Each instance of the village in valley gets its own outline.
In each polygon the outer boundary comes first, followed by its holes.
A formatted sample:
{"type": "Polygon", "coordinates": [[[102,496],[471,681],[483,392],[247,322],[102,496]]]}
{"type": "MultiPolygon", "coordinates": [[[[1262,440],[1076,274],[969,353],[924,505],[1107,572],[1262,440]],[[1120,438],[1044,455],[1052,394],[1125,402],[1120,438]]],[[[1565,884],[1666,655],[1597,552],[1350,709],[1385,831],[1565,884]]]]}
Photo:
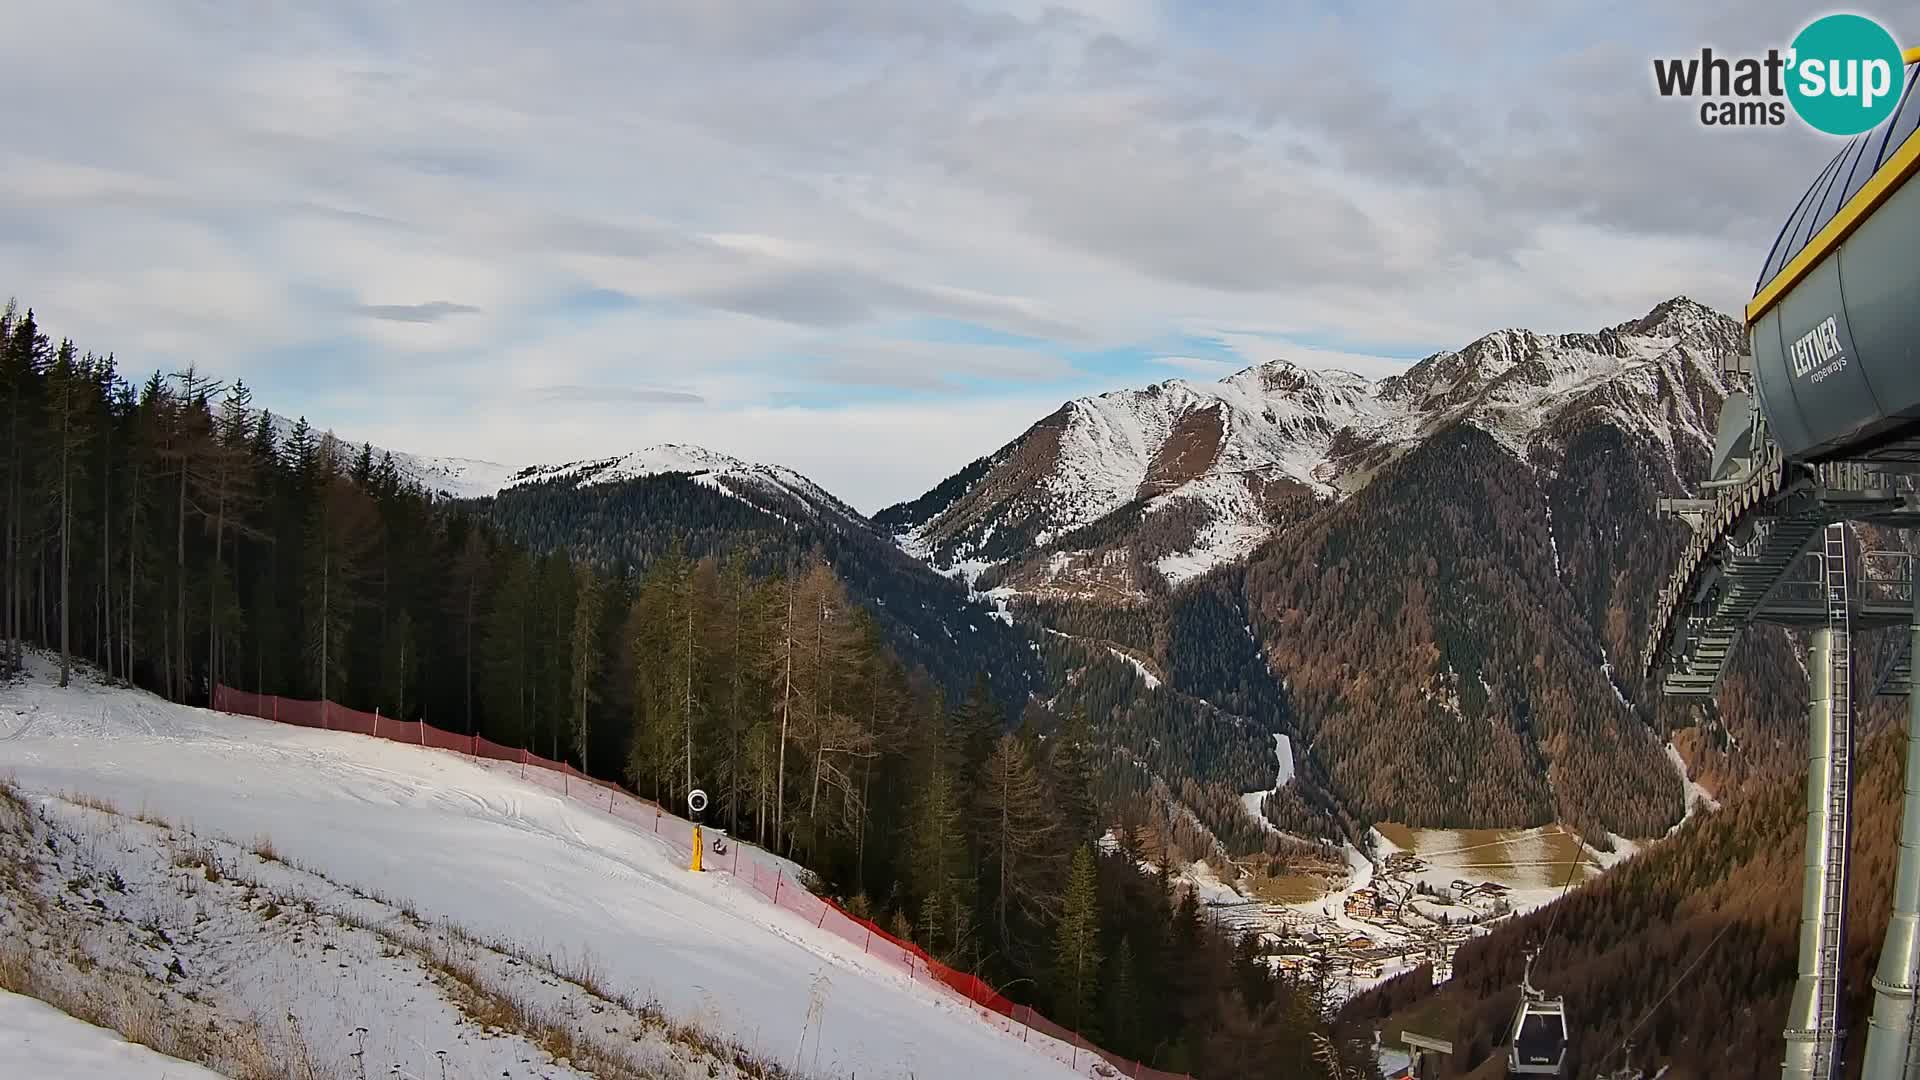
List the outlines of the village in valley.
{"type": "Polygon", "coordinates": [[[1345,867],[1326,864],[1294,878],[1310,877],[1318,881],[1319,896],[1304,900],[1268,889],[1259,874],[1244,872],[1230,885],[1206,863],[1194,863],[1181,875],[1213,919],[1238,931],[1255,931],[1270,965],[1326,986],[1329,996],[1342,1000],[1395,976],[1428,965],[1436,984],[1451,978],[1453,957],[1459,945],[1505,920],[1551,901],[1572,881],[1576,885],[1632,853],[1630,845],[1604,855],[1557,826],[1511,831],[1413,830],[1386,824],[1367,833],[1368,853],[1344,844],[1345,867]]]}

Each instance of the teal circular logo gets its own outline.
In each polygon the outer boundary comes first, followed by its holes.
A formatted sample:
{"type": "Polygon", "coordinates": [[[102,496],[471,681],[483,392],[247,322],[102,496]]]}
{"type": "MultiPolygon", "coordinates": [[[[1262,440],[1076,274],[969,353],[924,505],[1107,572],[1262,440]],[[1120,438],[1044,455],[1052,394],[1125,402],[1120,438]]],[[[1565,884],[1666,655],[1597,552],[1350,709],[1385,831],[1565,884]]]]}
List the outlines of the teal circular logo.
{"type": "Polygon", "coordinates": [[[1829,135],[1850,136],[1869,131],[1886,120],[1897,108],[1904,85],[1902,50],[1892,35],[1873,20],[1854,14],[1836,14],[1820,18],[1803,29],[1792,43],[1787,90],[1792,107],[1807,124],[1829,135]]]}

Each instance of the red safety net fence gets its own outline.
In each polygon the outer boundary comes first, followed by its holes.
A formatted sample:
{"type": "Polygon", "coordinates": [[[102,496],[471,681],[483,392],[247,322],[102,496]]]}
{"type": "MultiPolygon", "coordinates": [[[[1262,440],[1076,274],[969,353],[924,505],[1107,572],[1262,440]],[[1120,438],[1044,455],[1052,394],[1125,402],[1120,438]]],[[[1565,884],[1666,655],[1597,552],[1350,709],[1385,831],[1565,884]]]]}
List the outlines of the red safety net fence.
{"type": "MultiPolygon", "coordinates": [[[[943,965],[919,947],[819,896],[795,879],[790,862],[730,837],[725,851],[703,851],[703,870],[728,873],[747,883],[766,901],[859,948],[862,954],[906,973],[910,979],[940,986],[969,1003],[976,1015],[1088,1076],[1137,1078],[1141,1080],[1193,1080],[1186,1074],[1163,1071],[1104,1051],[1077,1033],[1051,1021],[1029,1007],[1011,1001],[978,976],[943,965]]],[[[684,859],[691,860],[694,824],[617,786],[588,776],[569,765],[472,735],[457,735],[421,722],[401,721],[324,702],[301,701],[216,686],[213,703],[214,710],[300,726],[355,733],[462,754],[489,767],[513,771],[524,780],[606,812],[660,838],[684,859]]]]}

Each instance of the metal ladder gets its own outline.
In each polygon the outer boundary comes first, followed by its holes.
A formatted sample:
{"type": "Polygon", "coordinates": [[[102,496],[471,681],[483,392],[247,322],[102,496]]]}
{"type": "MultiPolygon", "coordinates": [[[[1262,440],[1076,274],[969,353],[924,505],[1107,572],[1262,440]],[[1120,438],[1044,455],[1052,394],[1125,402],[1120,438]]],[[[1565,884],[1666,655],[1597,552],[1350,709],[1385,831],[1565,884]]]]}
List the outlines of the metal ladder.
{"type": "Polygon", "coordinates": [[[1828,792],[1827,841],[1832,857],[1827,862],[1821,886],[1825,903],[1822,914],[1819,970],[1820,992],[1812,1076],[1823,1079],[1835,1075],[1840,1034],[1839,1002],[1843,990],[1841,973],[1847,876],[1850,811],[1851,738],[1853,709],[1849,589],[1845,524],[1836,522],[1825,526],[1823,570],[1827,600],[1827,624],[1832,633],[1830,656],[1831,731],[1828,792]]]}

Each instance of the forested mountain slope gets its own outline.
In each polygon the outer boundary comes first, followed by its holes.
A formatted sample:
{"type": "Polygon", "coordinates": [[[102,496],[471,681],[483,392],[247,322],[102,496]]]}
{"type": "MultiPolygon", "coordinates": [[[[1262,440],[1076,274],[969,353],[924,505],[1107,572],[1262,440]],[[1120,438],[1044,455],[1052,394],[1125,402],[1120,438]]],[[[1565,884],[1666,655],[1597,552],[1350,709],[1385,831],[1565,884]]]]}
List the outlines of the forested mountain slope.
{"type": "MultiPolygon", "coordinates": [[[[191,371],[126,381],[111,358],[52,341],[33,316],[9,305],[0,321],[0,694],[15,708],[9,736],[40,730],[37,704],[19,702],[22,685],[100,680],[158,690],[177,704],[200,705],[219,684],[257,691],[282,706],[318,698],[558,757],[665,804],[681,804],[694,784],[710,792],[709,820],[805,865],[818,889],[1120,1052],[1212,1080],[1253,1080],[1278,1060],[1295,1075],[1315,1075],[1310,1036],[1325,1027],[1315,1005],[1176,897],[1132,852],[1100,850],[1120,811],[1145,816],[1120,787],[1156,737],[1184,730],[1177,713],[1133,710],[1043,709],[1016,684],[1020,713],[995,700],[1019,665],[935,642],[921,656],[979,676],[956,694],[902,660],[916,633],[971,634],[1006,643],[1033,672],[1058,663],[1091,694],[1139,679],[1130,664],[1076,642],[1043,651],[981,602],[902,553],[842,506],[788,471],[721,461],[691,448],[520,474],[497,504],[475,505],[409,480],[394,457],[261,414],[244,388],[191,371]],[[522,544],[474,510],[491,510],[537,542],[522,544]],[[870,590],[854,596],[830,557],[870,590]]],[[[1212,841],[1175,800],[1239,810],[1228,788],[1201,793],[1184,753],[1155,756],[1156,823],[1185,833],[1193,850],[1212,841]]],[[[244,755],[222,752],[209,780],[221,793],[256,782],[244,755]]],[[[130,718],[116,706],[114,719],[82,707],[68,717],[93,732],[130,718]]],[[[1223,753],[1209,771],[1250,771],[1250,760],[1223,753]]]]}
{"type": "MultiPolygon", "coordinates": [[[[1526,948],[1541,947],[1533,979],[1545,993],[1566,995],[1573,1039],[1569,1075],[1588,1076],[1621,1066],[1622,1043],[1632,1034],[1634,1063],[1651,1074],[1668,1064],[1672,1080],[1739,1080],[1776,1075],[1783,1052],[1782,1028],[1794,981],[1804,846],[1805,796],[1802,779],[1788,778],[1753,785],[1713,814],[1697,816],[1671,838],[1573,893],[1562,904],[1508,924],[1460,949],[1452,980],[1436,993],[1424,968],[1350,1002],[1343,1019],[1368,1031],[1401,1016],[1449,1017],[1434,1034],[1453,1039],[1458,1050],[1444,1075],[1468,1075],[1495,1054],[1515,1008],[1526,948]]],[[[1852,1046],[1862,1045],[1871,1004],[1871,977],[1890,914],[1905,748],[1894,708],[1882,704],[1861,716],[1867,737],[1856,772],[1854,859],[1847,906],[1851,926],[1845,961],[1847,991],[1843,1011],[1852,1046]]],[[[1860,1055],[1854,1051],[1849,1076],[1859,1076],[1860,1055]]]]}
{"type": "Polygon", "coordinates": [[[606,460],[525,469],[477,507],[499,528],[538,551],[565,551],[578,560],[641,571],[676,548],[692,557],[738,557],[758,576],[784,572],[820,553],[870,614],[885,640],[909,666],[923,667],[957,701],[983,673],[1005,713],[1016,715],[1041,685],[1041,669],[1031,633],[951,578],[908,556],[855,511],[791,470],[744,462],[697,447],[669,445],[606,460]]]}
{"type": "Polygon", "coordinates": [[[984,588],[1044,627],[1126,650],[1165,678],[1157,696],[1201,700],[1246,719],[1209,758],[1255,760],[1265,731],[1291,733],[1300,777],[1277,818],[1290,832],[1335,822],[1390,820],[1445,827],[1534,825],[1561,819],[1590,837],[1659,835],[1682,816],[1682,780],[1666,747],[1674,733],[1696,771],[1719,788],[1792,767],[1799,736],[1787,702],[1797,670],[1782,634],[1756,633],[1711,707],[1670,706],[1634,677],[1649,605],[1685,534],[1655,508],[1704,473],[1740,332],[1734,321],[1681,297],[1598,333],[1552,335],[1504,329],[1377,382],[1271,362],[1207,386],[1180,380],[1073,402],[917,500],[877,516],[935,566],[965,567],[984,588]]]}

